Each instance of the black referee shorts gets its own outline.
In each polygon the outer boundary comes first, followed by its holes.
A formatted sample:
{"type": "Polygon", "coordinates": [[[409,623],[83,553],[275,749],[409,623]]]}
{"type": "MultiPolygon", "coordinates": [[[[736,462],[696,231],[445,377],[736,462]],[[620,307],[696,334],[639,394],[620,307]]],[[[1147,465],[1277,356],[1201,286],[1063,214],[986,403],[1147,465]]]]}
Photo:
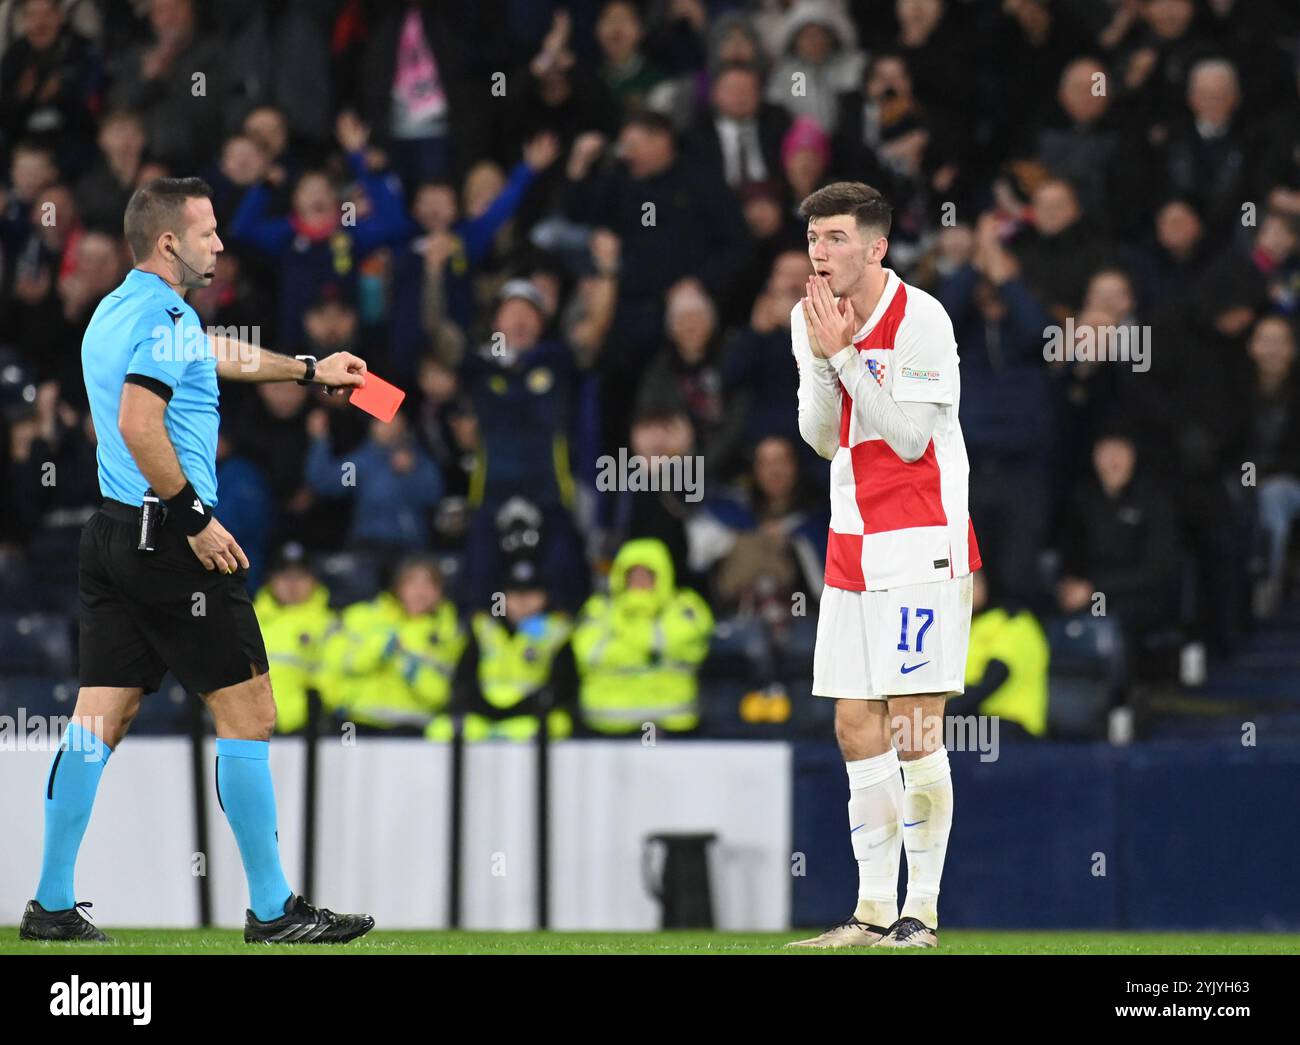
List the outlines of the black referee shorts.
{"type": "Polygon", "coordinates": [[[138,508],[108,499],[83,528],[80,545],[80,686],[142,687],[147,694],[156,690],[168,668],[189,691],[203,694],[244,681],[268,670],[267,653],[246,585],[247,571],[241,567],[232,575],[204,568],[181,531],[172,525],[160,526],[155,552],[138,551],[138,508]]]}

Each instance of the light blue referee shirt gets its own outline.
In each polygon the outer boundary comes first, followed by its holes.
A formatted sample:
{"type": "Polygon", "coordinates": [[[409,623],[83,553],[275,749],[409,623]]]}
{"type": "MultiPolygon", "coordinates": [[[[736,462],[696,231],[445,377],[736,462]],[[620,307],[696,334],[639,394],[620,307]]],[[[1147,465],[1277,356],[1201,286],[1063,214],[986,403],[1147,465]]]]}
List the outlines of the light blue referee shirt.
{"type": "Polygon", "coordinates": [[[160,276],[133,268],[120,286],[100,301],[86,330],[82,347],[83,375],[98,442],[97,456],[99,485],[103,496],[132,505],[140,505],[148,485],[118,430],[119,409],[125,381],[131,375],[169,400],[164,416],[166,429],[185,475],[205,504],[216,507],[217,499],[215,464],[219,422],[219,399],[216,360],[198,314],[160,276]]]}

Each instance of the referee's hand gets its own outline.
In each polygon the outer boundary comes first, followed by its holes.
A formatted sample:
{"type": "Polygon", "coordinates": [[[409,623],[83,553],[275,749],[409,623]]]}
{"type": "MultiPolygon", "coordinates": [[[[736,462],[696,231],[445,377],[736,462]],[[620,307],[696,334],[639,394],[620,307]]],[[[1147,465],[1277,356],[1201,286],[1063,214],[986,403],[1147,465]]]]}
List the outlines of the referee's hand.
{"type": "Polygon", "coordinates": [[[233,574],[238,567],[248,568],[249,563],[244,553],[233,537],[214,516],[198,535],[186,537],[195,554],[207,569],[233,574]]]}
{"type": "Polygon", "coordinates": [[[325,357],[317,362],[315,382],[331,388],[349,388],[363,385],[367,367],[364,360],[346,351],[340,351],[325,357]]]}

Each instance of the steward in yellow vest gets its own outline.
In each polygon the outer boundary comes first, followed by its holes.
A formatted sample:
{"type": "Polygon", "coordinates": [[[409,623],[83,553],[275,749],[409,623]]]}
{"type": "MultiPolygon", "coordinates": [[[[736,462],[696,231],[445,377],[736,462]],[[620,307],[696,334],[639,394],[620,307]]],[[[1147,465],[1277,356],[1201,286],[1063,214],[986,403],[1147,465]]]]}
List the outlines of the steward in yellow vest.
{"type": "Polygon", "coordinates": [[[325,643],[322,661],[322,685],[332,706],[342,711],[349,720],[369,729],[422,734],[436,716],[446,711],[451,699],[452,677],[468,640],[454,605],[443,597],[443,577],[435,559],[422,554],[404,559],[395,572],[391,589],[370,601],[355,604],[344,609],[340,627],[325,643]]]}
{"type": "MultiPolygon", "coordinates": [[[[454,708],[463,715],[463,734],[466,741],[503,740],[522,741],[535,737],[540,715],[544,711],[551,739],[569,738],[573,731],[572,711],[577,697],[577,674],[569,641],[573,625],[567,615],[547,611],[547,592],[537,588],[518,588],[504,592],[504,616],[481,611],[472,617],[470,639],[456,675],[454,708]]],[[[450,722],[442,715],[425,732],[433,740],[451,740],[450,722]]]]}
{"type": "Polygon", "coordinates": [[[272,566],[266,583],[256,596],[254,606],[267,651],[272,685],[277,712],[276,731],[286,733],[301,730],[307,722],[309,688],[320,691],[319,672],[321,652],[327,635],[336,627],[337,615],[328,608],[328,591],[313,575],[300,546],[292,542],[283,548],[272,566]]]}
{"type": "Polygon", "coordinates": [[[1047,732],[1049,645],[1040,624],[1028,609],[1013,610],[989,604],[987,584],[982,570],[973,575],[973,613],[965,679],[966,693],[948,701],[945,709],[948,714],[998,716],[1004,731],[1009,725],[1011,734],[1023,733],[1042,738],[1047,732]]]}
{"type": "Polygon", "coordinates": [[[699,721],[696,670],[707,654],[714,623],[708,604],[694,590],[677,588],[670,552],[661,540],[646,538],[627,541],[617,553],[611,569],[609,595],[594,595],[583,605],[573,639],[573,649],[581,680],[580,706],[585,726],[601,734],[636,733],[648,722],[673,733],[694,730],[699,721]]]}

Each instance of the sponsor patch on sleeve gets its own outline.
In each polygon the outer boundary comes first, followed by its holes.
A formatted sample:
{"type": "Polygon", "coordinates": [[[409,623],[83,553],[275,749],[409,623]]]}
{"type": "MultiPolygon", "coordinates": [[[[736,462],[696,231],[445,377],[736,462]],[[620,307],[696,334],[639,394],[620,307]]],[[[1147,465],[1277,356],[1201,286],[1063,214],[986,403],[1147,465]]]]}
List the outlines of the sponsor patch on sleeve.
{"type": "Polygon", "coordinates": [[[939,370],[933,369],[921,369],[905,366],[900,369],[900,378],[929,382],[938,382],[941,378],[941,374],[939,370]]]}

